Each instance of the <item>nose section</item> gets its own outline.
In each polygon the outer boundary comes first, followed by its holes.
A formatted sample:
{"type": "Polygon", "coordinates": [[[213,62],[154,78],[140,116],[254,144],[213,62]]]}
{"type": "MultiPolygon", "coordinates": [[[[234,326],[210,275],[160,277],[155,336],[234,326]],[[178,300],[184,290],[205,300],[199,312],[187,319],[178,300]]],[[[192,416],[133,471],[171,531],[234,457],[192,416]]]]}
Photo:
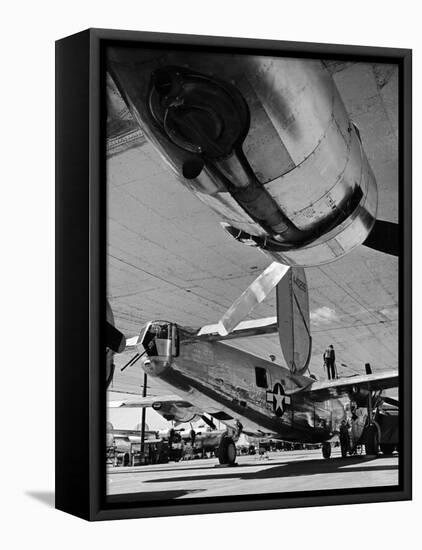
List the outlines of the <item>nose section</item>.
{"type": "Polygon", "coordinates": [[[171,367],[171,361],[165,359],[150,357],[146,357],[141,359],[143,369],[145,373],[151,376],[155,377],[159,377],[166,371],[171,367]]]}
{"type": "Polygon", "coordinates": [[[178,335],[175,325],[166,321],[150,321],[143,329],[138,340],[137,349],[141,357],[143,371],[152,376],[159,377],[171,366],[172,359],[177,351],[178,335]]]}

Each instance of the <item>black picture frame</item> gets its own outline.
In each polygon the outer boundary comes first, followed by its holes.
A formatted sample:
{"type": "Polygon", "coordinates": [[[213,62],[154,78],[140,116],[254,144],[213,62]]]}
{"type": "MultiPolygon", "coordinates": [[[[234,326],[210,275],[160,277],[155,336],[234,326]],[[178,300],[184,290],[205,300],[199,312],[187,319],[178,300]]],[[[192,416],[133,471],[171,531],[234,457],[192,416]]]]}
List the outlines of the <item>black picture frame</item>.
{"type": "Polygon", "coordinates": [[[56,508],[88,520],[98,520],[177,515],[405,500],[412,497],[411,444],[412,419],[411,414],[411,233],[412,95],[412,50],[374,47],[258,40],[98,29],[89,29],[56,42],[56,508]],[[103,182],[105,177],[104,78],[104,48],[116,43],[149,47],[159,45],[272,54],[342,60],[371,61],[397,63],[399,67],[399,174],[401,245],[399,276],[400,326],[400,359],[401,445],[399,487],[393,488],[323,491],[259,497],[230,497],[178,502],[157,501],[145,507],[129,497],[119,502],[105,503],[105,462],[103,456],[105,436],[105,385],[102,366],[103,356],[105,305],[105,194],[103,182]]]}

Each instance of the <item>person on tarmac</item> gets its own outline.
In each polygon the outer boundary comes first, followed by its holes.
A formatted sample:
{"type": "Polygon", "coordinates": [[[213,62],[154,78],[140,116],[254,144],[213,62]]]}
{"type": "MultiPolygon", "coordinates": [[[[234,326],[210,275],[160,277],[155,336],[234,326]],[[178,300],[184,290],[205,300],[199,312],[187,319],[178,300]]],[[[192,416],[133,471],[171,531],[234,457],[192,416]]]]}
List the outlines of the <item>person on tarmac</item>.
{"type": "Polygon", "coordinates": [[[350,451],[350,433],[349,435],[350,426],[349,422],[347,419],[343,419],[341,423],[339,432],[340,438],[341,453],[343,458],[345,458],[350,451]]]}

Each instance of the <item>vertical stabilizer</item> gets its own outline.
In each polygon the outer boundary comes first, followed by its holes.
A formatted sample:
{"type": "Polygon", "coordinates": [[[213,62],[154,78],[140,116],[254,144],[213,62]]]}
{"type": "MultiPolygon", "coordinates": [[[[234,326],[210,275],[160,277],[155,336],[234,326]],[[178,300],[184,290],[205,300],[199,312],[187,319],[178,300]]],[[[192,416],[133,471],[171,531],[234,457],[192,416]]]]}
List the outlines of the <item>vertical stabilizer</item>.
{"type": "Polygon", "coordinates": [[[285,360],[292,373],[301,374],[307,369],[311,355],[312,342],[310,334],[310,323],[308,289],[305,273],[303,268],[296,267],[291,269],[281,281],[277,284],[277,313],[279,338],[282,351],[285,360]]]}

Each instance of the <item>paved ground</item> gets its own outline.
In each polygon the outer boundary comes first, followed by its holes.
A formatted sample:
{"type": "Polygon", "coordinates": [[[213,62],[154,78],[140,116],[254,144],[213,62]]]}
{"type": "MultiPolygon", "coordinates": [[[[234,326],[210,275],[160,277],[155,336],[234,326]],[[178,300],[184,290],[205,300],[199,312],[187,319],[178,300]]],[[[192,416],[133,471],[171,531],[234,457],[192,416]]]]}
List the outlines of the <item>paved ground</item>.
{"type": "Polygon", "coordinates": [[[339,449],[335,448],[329,461],[322,459],[320,450],[281,452],[270,453],[268,458],[264,459],[253,456],[238,457],[238,465],[234,467],[216,467],[217,462],[216,458],[128,468],[110,468],[107,476],[108,494],[142,493],[146,500],[251,494],[364,487],[391,486],[398,484],[398,455],[373,457],[360,456],[341,459],[339,449]]]}

